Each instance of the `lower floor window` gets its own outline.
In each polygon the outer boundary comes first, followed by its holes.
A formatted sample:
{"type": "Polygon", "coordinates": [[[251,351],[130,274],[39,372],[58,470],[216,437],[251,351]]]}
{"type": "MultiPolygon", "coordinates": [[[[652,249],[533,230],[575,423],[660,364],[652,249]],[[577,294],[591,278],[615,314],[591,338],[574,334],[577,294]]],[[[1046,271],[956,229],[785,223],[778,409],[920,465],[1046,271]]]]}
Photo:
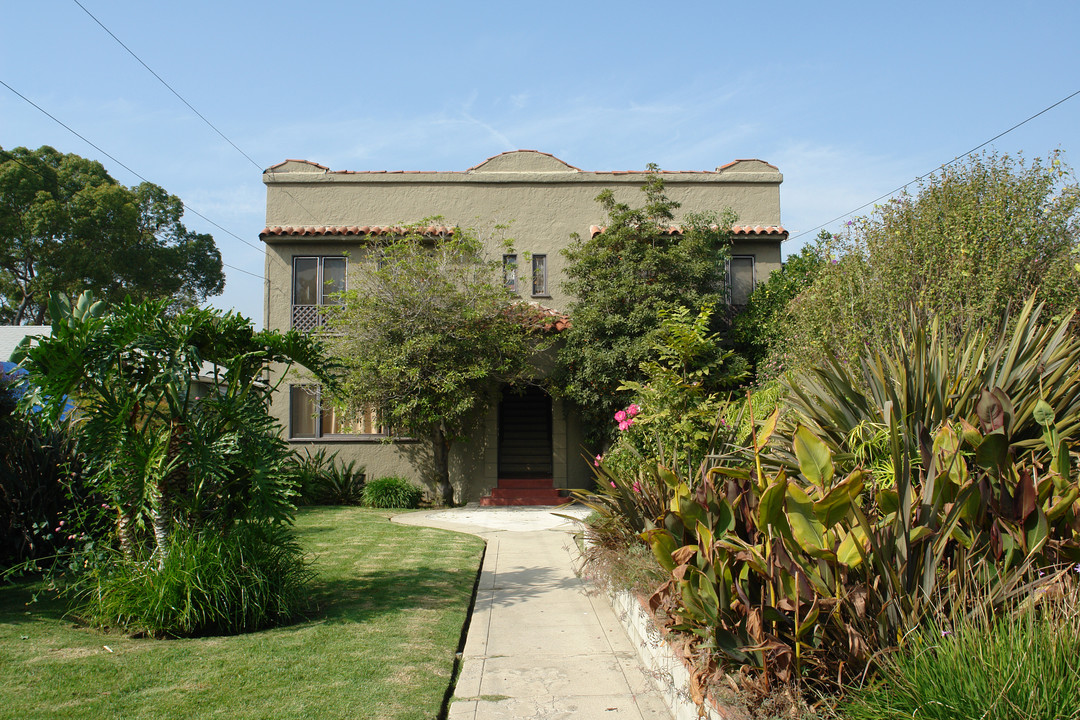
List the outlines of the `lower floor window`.
{"type": "Polygon", "coordinates": [[[381,425],[374,409],[365,408],[355,413],[344,413],[322,401],[320,389],[318,385],[291,385],[290,390],[290,437],[296,439],[310,439],[337,436],[352,436],[359,435],[384,437],[388,434],[385,428],[381,425]]]}

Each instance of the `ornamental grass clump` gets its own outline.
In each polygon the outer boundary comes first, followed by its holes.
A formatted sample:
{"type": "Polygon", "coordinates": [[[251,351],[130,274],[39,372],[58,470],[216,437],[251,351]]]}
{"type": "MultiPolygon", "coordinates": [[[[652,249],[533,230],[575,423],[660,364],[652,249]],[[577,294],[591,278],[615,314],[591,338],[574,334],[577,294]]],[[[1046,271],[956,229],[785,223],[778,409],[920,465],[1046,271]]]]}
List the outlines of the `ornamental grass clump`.
{"type": "Polygon", "coordinates": [[[423,495],[422,490],[408,480],[401,477],[390,476],[375,479],[365,485],[362,493],[364,506],[374,508],[401,509],[413,509],[418,508],[423,495]]]}
{"type": "Polygon", "coordinates": [[[952,624],[929,624],[910,637],[903,650],[889,655],[883,662],[884,672],[866,687],[856,690],[843,709],[843,717],[853,720],[908,720],[914,717],[930,720],[952,720],[956,718],[979,718],[983,720],[1075,720],[1080,717],[1080,615],[1075,581],[1071,583],[1073,591],[1041,608],[1015,616],[991,618],[981,614],[952,624]]]}
{"type": "Polygon", "coordinates": [[[223,536],[211,531],[174,531],[163,564],[151,558],[135,561],[122,558],[100,566],[77,586],[76,613],[99,627],[120,627],[127,631],[159,637],[186,637],[213,634],[235,634],[277,625],[296,619],[306,608],[310,581],[314,575],[309,563],[287,527],[262,524],[240,524],[223,536]]]}

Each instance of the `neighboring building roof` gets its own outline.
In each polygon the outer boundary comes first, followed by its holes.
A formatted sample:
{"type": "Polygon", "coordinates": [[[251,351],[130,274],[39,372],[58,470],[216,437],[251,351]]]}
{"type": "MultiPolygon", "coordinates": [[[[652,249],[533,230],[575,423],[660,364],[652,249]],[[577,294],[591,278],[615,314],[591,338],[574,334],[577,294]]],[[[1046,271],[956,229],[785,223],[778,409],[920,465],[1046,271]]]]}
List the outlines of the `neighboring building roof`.
{"type": "Polygon", "coordinates": [[[260,233],[260,238],[290,236],[381,236],[402,235],[408,232],[413,232],[428,236],[447,236],[453,234],[455,228],[447,226],[429,226],[419,227],[411,226],[407,227],[403,226],[275,226],[264,228],[260,233]]]}
{"type": "Polygon", "coordinates": [[[0,326],[0,361],[8,361],[12,353],[20,343],[24,337],[29,336],[41,335],[48,336],[51,331],[51,326],[45,325],[21,325],[19,326],[0,326]]]}
{"type": "MultiPolygon", "coordinates": [[[[780,236],[782,240],[788,236],[788,231],[781,226],[767,226],[757,225],[753,226],[733,225],[731,229],[733,235],[744,236],[756,235],[773,236],[780,236]]],[[[662,232],[669,235],[676,235],[682,233],[682,228],[678,226],[670,226],[662,232]]],[[[604,232],[606,228],[594,225],[590,227],[590,237],[593,237],[604,232]]],[[[715,225],[712,229],[716,229],[715,225]]]]}

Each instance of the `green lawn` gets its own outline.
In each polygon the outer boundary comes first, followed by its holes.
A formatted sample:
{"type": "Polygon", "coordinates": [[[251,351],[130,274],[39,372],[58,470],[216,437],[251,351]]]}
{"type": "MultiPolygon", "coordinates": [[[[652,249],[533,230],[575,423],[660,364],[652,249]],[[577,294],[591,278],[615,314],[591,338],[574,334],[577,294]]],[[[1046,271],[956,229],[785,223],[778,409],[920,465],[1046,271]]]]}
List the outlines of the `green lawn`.
{"type": "Polygon", "coordinates": [[[27,605],[35,586],[0,587],[0,718],[310,718],[431,719],[437,715],[452,672],[452,666],[484,544],[476,537],[388,523],[392,511],[351,508],[306,508],[298,513],[297,528],[304,546],[316,556],[319,576],[312,596],[318,607],[306,623],[239,636],[181,640],[135,639],[84,628],[63,617],[64,605],[54,600],[27,605]]]}

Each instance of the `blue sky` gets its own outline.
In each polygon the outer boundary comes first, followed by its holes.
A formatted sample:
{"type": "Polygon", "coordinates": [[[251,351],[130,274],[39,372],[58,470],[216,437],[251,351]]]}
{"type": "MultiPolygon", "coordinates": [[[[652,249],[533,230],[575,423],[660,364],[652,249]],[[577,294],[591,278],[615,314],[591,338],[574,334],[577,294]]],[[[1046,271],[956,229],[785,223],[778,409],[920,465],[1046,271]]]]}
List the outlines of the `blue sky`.
{"type": "MultiPolygon", "coordinates": [[[[791,252],[812,235],[797,236],[921,176],[1080,89],[1080,2],[1066,1],[857,3],[753,2],[573,2],[519,3],[441,2],[277,2],[81,0],[82,5],[255,162],[223,140],[122,48],[72,0],[7,1],[2,9],[6,34],[0,49],[0,79],[136,172],[163,187],[246,243],[188,213],[187,226],[214,234],[226,263],[261,277],[265,193],[260,170],[290,157],[313,160],[336,170],[463,170],[507,149],[541,149],[585,170],[637,170],[652,162],[671,170],[709,170],[737,158],[761,158],[783,171],[782,220],[794,238],[785,249],[791,252]]],[[[53,147],[100,160],[119,181],[131,185],[140,180],[0,85],[0,147],[53,147]]],[[[1079,95],[992,143],[998,151],[1036,157],[1060,148],[1071,165],[1080,164],[1080,100],[1079,95]]],[[[236,309],[261,323],[261,279],[227,267],[227,288],[212,305],[236,309]]]]}

